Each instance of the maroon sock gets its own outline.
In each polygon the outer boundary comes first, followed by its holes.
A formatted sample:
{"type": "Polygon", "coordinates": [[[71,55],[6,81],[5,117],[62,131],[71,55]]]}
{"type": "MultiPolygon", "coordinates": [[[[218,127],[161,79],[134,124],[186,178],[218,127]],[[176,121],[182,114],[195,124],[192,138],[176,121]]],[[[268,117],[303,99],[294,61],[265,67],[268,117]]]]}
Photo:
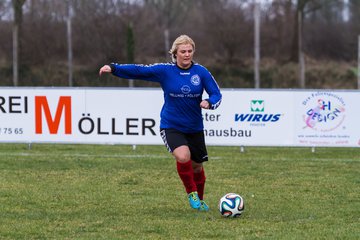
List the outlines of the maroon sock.
{"type": "Polygon", "coordinates": [[[190,161],[183,163],[177,162],[177,169],[179,176],[181,179],[185,188],[187,193],[191,193],[192,192],[197,191],[196,185],[194,181],[194,175],[191,161],[190,161]]]}
{"type": "Polygon", "coordinates": [[[196,173],[194,173],[194,180],[196,184],[199,198],[202,200],[203,200],[205,184],[206,177],[204,172],[204,168],[202,168],[202,170],[200,172],[196,173]]]}

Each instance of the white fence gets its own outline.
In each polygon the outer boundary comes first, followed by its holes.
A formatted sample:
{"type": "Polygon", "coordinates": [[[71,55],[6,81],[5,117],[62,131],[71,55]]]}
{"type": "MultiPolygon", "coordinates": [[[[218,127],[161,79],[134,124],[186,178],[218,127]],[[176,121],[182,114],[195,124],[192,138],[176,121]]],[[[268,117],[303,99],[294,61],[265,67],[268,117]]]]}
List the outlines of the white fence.
{"type": "MultiPolygon", "coordinates": [[[[44,142],[54,143],[117,144],[163,144],[159,132],[159,115],[163,102],[163,92],[159,89],[97,88],[10,88],[0,88],[0,142],[19,142],[23,143],[44,142]]],[[[360,91],[312,90],[264,90],[222,89],[223,97],[221,106],[216,110],[203,110],[206,140],[208,145],[241,146],[309,146],[360,147],[360,112],[358,106],[360,102],[360,91]]]]}

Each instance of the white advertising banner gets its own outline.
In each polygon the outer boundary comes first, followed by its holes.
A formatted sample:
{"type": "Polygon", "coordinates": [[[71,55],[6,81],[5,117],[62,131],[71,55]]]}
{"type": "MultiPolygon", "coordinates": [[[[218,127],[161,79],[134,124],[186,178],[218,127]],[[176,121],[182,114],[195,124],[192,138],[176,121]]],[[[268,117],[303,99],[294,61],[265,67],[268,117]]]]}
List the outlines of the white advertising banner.
{"type": "Polygon", "coordinates": [[[306,92],[297,92],[295,100],[296,117],[295,136],[294,145],[307,146],[311,145],[314,146],[360,146],[360,130],[359,126],[360,120],[360,112],[358,108],[358,104],[360,99],[360,91],[349,92],[341,91],[320,91],[306,92]]]}
{"type": "MultiPolygon", "coordinates": [[[[163,144],[159,133],[160,113],[163,102],[163,94],[161,89],[95,88],[6,88],[0,88],[0,142],[26,142],[120,144],[163,144]]],[[[357,104],[360,100],[360,91],[336,91],[314,90],[298,91],[286,90],[262,90],[222,89],[223,98],[220,107],[215,110],[203,110],[206,142],[210,145],[241,146],[313,146],[360,147],[360,129],[357,125],[360,121],[360,112],[357,108],[357,104]]]]}
{"type": "Polygon", "coordinates": [[[214,111],[203,111],[205,123],[205,134],[207,138],[207,143],[215,145],[247,145],[260,146],[264,145],[269,146],[281,146],[293,144],[293,130],[295,125],[294,120],[293,95],[291,92],[279,91],[280,92],[271,91],[223,90],[223,96],[222,103],[218,109],[214,111]]]}
{"type": "Polygon", "coordinates": [[[126,90],[122,89],[60,88],[0,88],[0,142],[53,142],[68,143],[141,144],[159,144],[161,140],[158,133],[159,125],[159,113],[162,103],[162,92],[158,90],[126,90]]]}

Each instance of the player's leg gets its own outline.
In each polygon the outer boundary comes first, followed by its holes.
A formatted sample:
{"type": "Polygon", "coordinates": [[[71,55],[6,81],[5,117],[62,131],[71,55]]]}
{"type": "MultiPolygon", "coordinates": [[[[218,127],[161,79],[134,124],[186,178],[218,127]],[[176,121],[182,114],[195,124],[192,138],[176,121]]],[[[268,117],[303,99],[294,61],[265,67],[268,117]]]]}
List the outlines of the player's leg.
{"type": "Polygon", "coordinates": [[[183,145],[176,148],[172,153],[176,160],[177,169],[179,176],[181,179],[185,187],[187,193],[189,194],[189,193],[197,191],[196,185],[194,179],[194,173],[191,160],[190,159],[190,151],[188,147],[188,146],[183,145]]]}
{"type": "Polygon", "coordinates": [[[204,196],[205,184],[206,178],[204,168],[202,163],[197,163],[193,161],[194,176],[194,180],[197,188],[198,194],[200,201],[201,204],[199,210],[203,211],[207,211],[210,209],[204,200],[204,196]]]}
{"type": "Polygon", "coordinates": [[[194,181],[194,174],[192,165],[192,161],[190,159],[191,154],[188,146],[187,145],[187,141],[183,133],[173,129],[161,129],[161,135],[164,142],[170,153],[172,153],[176,160],[177,171],[179,176],[182,181],[189,198],[189,202],[192,208],[198,209],[200,206],[200,200],[198,196],[197,191],[196,185],[194,181]]]}
{"type": "Polygon", "coordinates": [[[205,140],[203,132],[198,132],[200,133],[191,134],[191,136],[188,136],[189,146],[190,151],[191,155],[192,163],[194,174],[194,179],[197,189],[198,194],[201,202],[201,206],[199,209],[204,211],[208,211],[210,209],[207,205],[204,200],[205,185],[206,179],[205,172],[203,164],[203,162],[208,161],[207,148],[206,150],[205,140]]]}
{"type": "Polygon", "coordinates": [[[200,199],[203,200],[205,184],[206,178],[204,168],[202,163],[197,163],[193,161],[192,160],[192,164],[194,173],[194,180],[197,188],[198,194],[200,199]]]}
{"type": "Polygon", "coordinates": [[[193,208],[197,209],[201,206],[200,200],[198,196],[196,184],[194,180],[194,173],[192,165],[192,161],[190,159],[190,151],[188,147],[188,146],[183,145],[181,146],[176,148],[173,152],[173,154],[176,160],[177,168],[178,173],[180,178],[182,181],[188,195],[190,206],[193,208]]]}

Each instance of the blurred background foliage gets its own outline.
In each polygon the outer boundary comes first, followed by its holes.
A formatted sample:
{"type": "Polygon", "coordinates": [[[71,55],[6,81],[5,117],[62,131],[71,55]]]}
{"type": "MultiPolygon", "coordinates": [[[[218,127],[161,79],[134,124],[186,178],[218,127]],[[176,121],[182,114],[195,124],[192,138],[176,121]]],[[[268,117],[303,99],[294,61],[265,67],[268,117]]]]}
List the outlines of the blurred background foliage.
{"type": "MultiPolygon", "coordinates": [[[[14,25],[19,24],[18,62],[19,76],[18,86],[68,86],[68,59],[67,22],[71,16],[71,27],[73,86],[129,86],[128,81],[109,76],[98,78],[98,71],[101,66],[110,62],[127,63],[131,62],[145,64],[170,61],[170,57],[167,53],[173,40],[180,34],[187,34],[195,40],[196,44],[195,60],[209,69],[222,87],[233,88],[254,88],[254,8],[255,0],[66,0],[0,0],[0,86],[13,86],[13,39],[14,25]]],[[[261,57],[260,68],[261,88],[297,88],[299,71],[298,54],[298,13],[302,15],[302,36],[306,70],[306,88],[356,89],[357,85],[358,37],[360,33],[360,0],[257,0],[261,3],[260,35],[261,40],[260,47],[261,57]]],[[[134,87],[157,86],[152,83],[135,80],[134,87]]]]}

